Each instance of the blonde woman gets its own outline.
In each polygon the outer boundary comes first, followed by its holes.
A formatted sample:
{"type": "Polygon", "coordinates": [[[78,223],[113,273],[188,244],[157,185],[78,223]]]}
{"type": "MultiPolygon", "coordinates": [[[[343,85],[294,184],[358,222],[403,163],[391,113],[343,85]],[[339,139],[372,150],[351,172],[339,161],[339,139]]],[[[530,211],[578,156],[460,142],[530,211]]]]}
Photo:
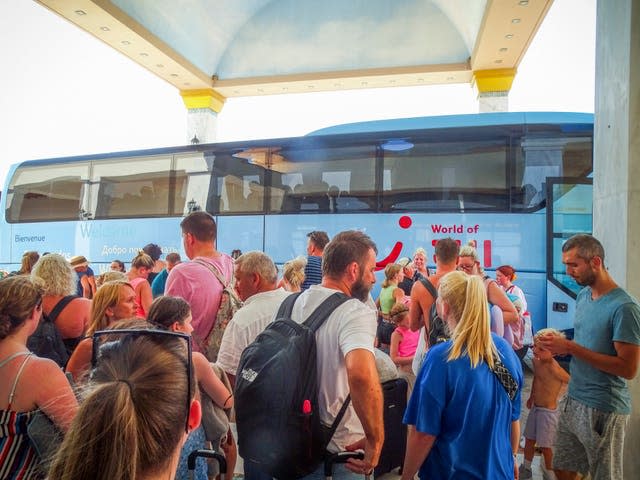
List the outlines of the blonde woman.
{"type": "Polygon", "coordinates": [[[485,285],[480,277],[459,272],[450,272],[440,280],[439,295],[436,301],[438,313],[445,321],[452,335],[451,339],[430,348],[418,376],[404,419],[408,426],[407,450],[401,480],[412,480],[418,470],[421,479],[447,479],[451,478],[512,480],[517,474],[514,457],[518,450],[520,405],[523,378],[521,366],[510,345],[503,339],[490,332],[485,285]],[[508,372],[515,388],[512,398],[494,370],[504,369],[508,372]]]}
{"type": "Polygon", "coordinates": [[[48,480],[172,479],[175,475],[180,450],[190,432],[200,425],[201,404],[195,399],[196,381],[189,356],[188,337],[171,335],[153,330],[136,330],[134,334],[121,330],[113,330],[108,342],[103,343],[97,355],[89,383],[83,394],[83,401],[49,472],[48,480]]]}
{"type": "Polygon", "coordinates": [[[92,303],[90,324],[87,329],[87,338],[81,341],[66,365],[66,371],[71,374],[76,382],[83,380],[90,367],[92,352],[92,343],[91,336],[96,331],[108,329],[115,321],[134,318],[136,306],[135,300],[136,294],[131,284],[122,280],[104,283],[97,291],[92,303]]]}
{"type": "Polygon", "coordinates": [[[472,242],[467,245],[460,248],[458,263],[458,269],[470,275],[476,275],[482,279],[486,289],[487,298],[490,305],[491,318],[490,319],[492,331],[505,338],[510,345],[514,345],[514,331],[518,334],[522,326],[521,318],[514,305],[500,286],[495,281],[485,274],[480,264],[478,254],[472,242]]]}
{"type": "Polygon", "coordinates": [[[76,274],[68,261],[60,255],[51,253],[42,257],[35,265],[31,273],[31,280],[43,289],[43,313],[51,318],[55,316],[54,324],[59,331],[70,355],[84,335],[89,320],[91,305],[91,300],[76,296],[76,274]]]}
{"type": "Polygon", "coordinates": [[[141,251],[133,259],[131,263],[131,269],[126,273],[129,282],[136,292],[136,316],[139,318],[146,318],[153,299],[151,287],[148,281],[148,277],[155,265],[153,258],[142,251],[141,251]]]}
{"type": "Polygon", "coordinates": [[[282,287],[289,292],[299,292],[304,281],[305,277],[304,271],[307,264],[307,259],[301,256],[284,263],[283,270],[282,287]]]}
{"type": "Polygon", "coordinates": [[[379,296],[376,302],[376,304],[385,320],[389,320],[389,313],[392,307],[396,304],[403,303],[404,299],[404,291],[397,286],[404,278],[403,268],[400,264],[391,263],[386,266],[384,272],[385,276],[379,296]]]}
{"type": "Polygon", "coordinates": [[[21,268],[17,271],[12,273],[12,275],[29,275],[32,270],[34,265],[36,264],[40,257],[39,253],[36,251],[26,251],[23,255],[21,261],[21,268]]]}

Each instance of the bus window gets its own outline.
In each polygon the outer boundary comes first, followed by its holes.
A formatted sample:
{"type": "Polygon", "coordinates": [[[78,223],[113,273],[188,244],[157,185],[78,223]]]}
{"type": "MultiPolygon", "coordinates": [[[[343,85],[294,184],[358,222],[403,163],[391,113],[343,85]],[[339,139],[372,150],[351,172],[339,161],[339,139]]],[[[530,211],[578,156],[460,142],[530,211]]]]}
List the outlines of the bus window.
{"type": "Polygon", "coordinates": [[[271,200],[270,213],[337,213],[375,211],[376,207],[375,178],[375,146],[371,144],[359,145],[333,146],[302,148],[289,148],[280,152],[281,160],[273,165],[270,194],[271,200]]]}
{"type": "Polygon", "coordinates": [[[207,206],[207,202],[211,180],[211,171],[213,160],[199,152],[193,153],[175,154],[175,187],[170,208],[171,215],[181,216],[195,211],[204,210],[207,206]]]}
{"type": "Polygon", "coordinates": [[[92,167],[91,183],[92,187],[91,194],[92,202],[95,206],[94,218],[98,219],[119,218],[129,218],[155,216],[166,216],[169,212],[171,155],[153,157],[112,159],[95,162],[92,167]]]}
{"type": "Polygon", "coordinates": [[[214,214],[257,213],[264,213],[264,184],[265,172],[262,166],[253,164],[245,159],[225,153],[217,153],[213,158],[213,175],[214,179],[207,209],[214,214]]]}
{"type": "Polygon", "coordinates": [[[462,141],[451,143],[413,141],[413,147],[402,151],[384,151],[383,186],[383,210],[388,211],[449,211],[453,212],[503,210],[508,209],[507,179],[506,174],[507,148],[505,139],[500,138],[495,140],[484,140],[462,141]]]}
{"type": "Polygon", "coordinates": [[[83,206],[83,198],[84,186],[88,178],[88,162],[53,165],[45,165],[29,167],[21,167],[17,169],[6,193],[7,197],[6,218],[9,223],[20,222],[62,220],[79,220],[83,206]]]}
{"type": "Polygon", "coordinates": [[[514,210],[523,209],[540,208],[547,196],[546,177],[585,177],[592,172],[592,137],[574,137],[560,136],[548,138],[528,137],[523,138],[520,147],[517,151],[515,165],[515,174],[513,204],[514,210]]]}

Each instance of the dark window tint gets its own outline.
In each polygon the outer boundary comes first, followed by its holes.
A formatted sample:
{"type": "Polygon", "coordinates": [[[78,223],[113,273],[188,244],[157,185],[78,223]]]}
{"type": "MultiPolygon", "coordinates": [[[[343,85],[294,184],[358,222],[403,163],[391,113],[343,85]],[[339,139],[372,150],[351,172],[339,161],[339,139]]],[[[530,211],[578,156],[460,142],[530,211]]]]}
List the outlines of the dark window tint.
{"type": "Polygon", "coordinates": [[[502,210],[508,209],[507,165],[508,141],[505,137],[492,140],[461,139],[457,141],[419,140],[405,140],[406,148],[400,151],[384,150],[383,185],[383,211],[448,211],[452,212],[502,210]]]}
{"type": "Polygon", "coordinates": [[[309,145],[310,142],[318,142],[318,139],[307,139],[299,145],[294,145],[287,148],[272,151],[271,160],[271,183],[269,212],[274,213],[338,213],[376,211],[376,201],[375,162],[376,152],[375,143],[349,145],[309,145]]]}
{"type": "Polygon", "coordinates": [[[115,218],[167,216],[169,212],[169,206],[171,182],[170,170],[171,164],[171,156],[165,156],[112,159],[93,163],[92,170],[92,203],[95,203],[95,219],[115,218]]]}
{"type": "Polygon", "coordinates": [[[6,217],[8,222],[21,222],[63,220],[78,220],[83,209],[82,201],[84,186],[87,180],[88,166],[87,162],[72,164],[23,167],[17,169],[7,193],[7,206],[6,217]]]}

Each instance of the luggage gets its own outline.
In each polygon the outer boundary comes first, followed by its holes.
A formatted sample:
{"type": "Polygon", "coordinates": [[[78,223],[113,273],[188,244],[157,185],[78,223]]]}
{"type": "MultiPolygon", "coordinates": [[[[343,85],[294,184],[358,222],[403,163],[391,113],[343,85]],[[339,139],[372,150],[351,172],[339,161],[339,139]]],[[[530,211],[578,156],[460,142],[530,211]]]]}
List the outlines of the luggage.
{"type": "MultiPolygon", "coordinates": [[[[363,459],[365,454],[361,451],[356,451],[354,452],[340,452],[335,454],[329,455],[325,458],[324,465],[324,474],[326,480],[332,480],[333,474],[333,465],[337,463],[346,463],[349,458],[363,459]]],[[[370,475],[365,475],[366,480],[370,478],[370,475]]]]}
{"type": "Polygon", "coordinates": [[[389,472],[395,468],[402,467],[406,448],[407,426],[402,422],[407,402],[407,384],[406,380],[402,378],[397,378],[389,381],[382,384],[383,396],[384,401],[383,406],[383,412],[385,439],[378,464],[374,471],[374,477],[378,477],[389,472]]]}
{"type": "Polygon", "coordinates": [[[317,360],[315,333],[336,308],[351,298],[341,293],[334,293],[321,303],[301,325],[291,319],[291,313],[298,294],[291,295],[283,301],[274,321],[242,352],[237,371],[234,395],[239,452],[246,465],[250,463],[258,470],[279,479],[300,478],[312,472],[322,463],[326,448],[349,404],[350,395],[345,400],[331,427],[320,422],[318,395],[317,360]]]}
{"type": "MultiPolygon", "coordinates": [[[[225,480],[225,476],[227,472],[227,464],[224,455],[212,450],[201,449],[193,451],[189,454],[187,462],[187,466],[189,473],[189,478],[193,480],[193,472],[195,471],[197,458],[201,457],[208,458],[212,458],[216,460],[219,464],[220,480],[225,480]]],[[[230,476],[233,477],[233,471],[230,476]]]]}

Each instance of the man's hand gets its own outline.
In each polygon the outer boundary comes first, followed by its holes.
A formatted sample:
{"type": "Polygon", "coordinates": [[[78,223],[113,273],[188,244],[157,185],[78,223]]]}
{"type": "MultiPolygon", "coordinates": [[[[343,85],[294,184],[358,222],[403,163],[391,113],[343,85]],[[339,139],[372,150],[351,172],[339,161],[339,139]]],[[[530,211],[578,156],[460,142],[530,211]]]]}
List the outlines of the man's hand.
{"type": "Polygon", "coordinates": [[[570,350],[572,341],[567,339],[560,336],[549,333],[539,337],[538,340],[541,344],[543,348],[550,351],[554,355],[565,355],[570,353],[570,350]]]}
{"type": "Polygon", "coordinates": [[[364,450],[364,456],[363,460],[351,458],[345,463],[345,467],[356,474],[371,475],[376,465],[373,462],[371,457],[374,450],[373,445],[367,445],[366,437],[344,448],[348,451],[364,450]]]}

